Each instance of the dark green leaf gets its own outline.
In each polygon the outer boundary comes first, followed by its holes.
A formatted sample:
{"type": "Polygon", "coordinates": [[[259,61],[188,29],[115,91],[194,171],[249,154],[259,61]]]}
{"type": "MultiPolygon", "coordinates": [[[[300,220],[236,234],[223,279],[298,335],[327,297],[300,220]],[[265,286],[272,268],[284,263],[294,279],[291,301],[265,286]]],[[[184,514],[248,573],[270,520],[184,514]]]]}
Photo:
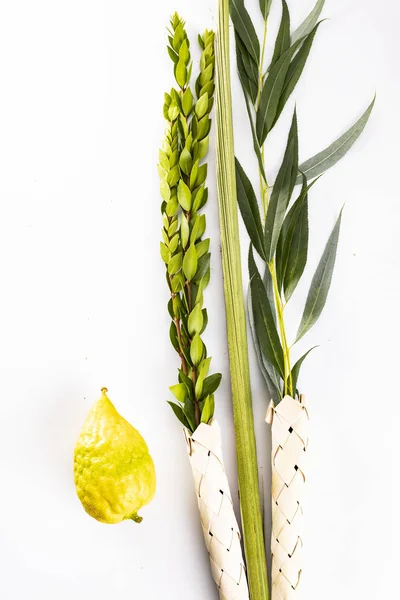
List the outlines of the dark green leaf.
{"type": "Polygon", "coordinates": [[[267,182],[266,178],[261,151],[259,144],[255,126],[253,118],[252,109],[250,102],[249,97],[244,86],[242,81],[242,85],[244,94],[245,102],[251,128],[253,140],[253,145],[257,158],[260,171],[265,183],[267,182]]]}
{"type": "Polygon", "coordinates": [[[238,34],[235,32],[236,48],[236,52],[237,64],[239,75],[242,85],[250,96],[254,105],[256,100],[258,91],[258,68],[254,61],[241,40],[238,34]]]}
{"type": "Polygon", "coordinates": [[[276,404],[281,400],[280,387],[280,383],[281,379],[276,370],[265,358],[262,352],[255,328],[252,304],[251,289],[249,289],[247,303],[250,328],[253,340],[253,342],[257,358],[260,369],[268,389],[269,394],[276,404]]]}
{"type": "Polygon", "coordinates": [[[262,90],[261,94],[259,107],[257,113],[256,128],[259,145],[262,146],[269,132],[272,128],[274,124],[282,91],[284,86],[291,59],[297,50],[301,42],[297,40],[289,49],[285,51],[279,59],[271,68],[262,90]]]}
{"type": "Polygon", "coordinates": [[[285,81],[274,122],[275,124],[281,113],[288,99],[292,93],[300,78],[308,58],[315,35],[320,24],[319,22],[304,40],[298,52],[291,62],[286,75],[285,81]]]}
{"type": "Polygon", "coordinates": [[[202,399],[203,398],[214,393],[216,391],[220,384],[222,376],[220,373],[216,373],[206,378],[205,379],[203,383],[202,395],[202,399]]]}
{"type": "Polygon", "coordinates": [[[191,379],[184,373],[182,369],[179,369],[179,380],[180,382],[185,384],[188,390],[190,398],[191,396],[192,398],[193,390],[193,383],[191,379]]]}
{"type": "Polygon", "coordinates": [[[198,282],[199,281],[205,276],[208,271],[210,267],[210,259],[211,255],[212,254],[208,253],[200,257],[198,261],[198,267],[194,280],[198,282]]]}
{"type": "Polygon", "coordinates": [[[269,14],[270,9],[272,2],[272,0],[259,0],[260,9],[264,20],[266,20],[269,14]]]}
{"type": "MultiPolygon", "coordinates": [[[[375,96],[374,99],[359,119],[341,136],[327,148],[301,164],[299,169],[309,180],[321,174],[338,162],[347,152],[352,146],[362,132],[368,120],[375,102],[375,96]]],[[[298,175],[297,183],[301,183],[301,174],[298,175]]]]}
{"type": "Polygon", "coordinates": [[[289,48],[290,44],[290,19],[289,12],[286,0],[282,0],[282,15],[280,25],[276,39],[273,55],[271,62],[271,66],[276,63],[276,62],[285,51],[289,48]]]}
{"type": "Polygon", "coordinates": [[[276,368],[282,377],[284,372],[284,360],[282,347],[273,317],[272,309],[262,280],[255,262],[251,245],[249,251],[249,264],[250,286],[252,298],[252,305],[255,329],[260,345],[262,351],[266,358],[274,368],[276,368]]]}
{"type": "Polygon", "coordinates": [[[310,349],[304,354],[301,357],[295,364],[291,370],[292,380],[293,395],[295,395],[297,388],[299,373],[303,362],[307,356],[311,351],[317,347],[318,346],[315,346],[310,349]]]}
{"type": "Polygon", "coordinates": [[[207,309],[203,308],[202,310],[203,316],[203,327],[201,332],[199,333],[201,334],[203,333],[207,326],[208,322],[208,316],[207,309]]]}
{"type": "Polygon", "coordinates": [[[289,133],[285,154],[274,185],[267,211],[265,226],[265,250],[268,262],[272,261],[277,245],[285,215],[295,183],[298,170],[298,146],[297,123],[296,111],[294,111],[291,127],[289,133]]]}
{"type": "Polygon", "coordinates": [[[317,268],[312,281],[306,302],[302,318],[296,338],[296,342],[302,338],[305,334],[315,323],[318,319],[325,305],[332,278],[335,262],[341,222],[342,210],[329,238],[317,268]]]}
{"type": "Polygon", "coordinates": [[[286,301],[289,300],[304,270],[307,258],[308,244],[308,191],[312,186],[316,180],[308,187],[306,179],[303,175],[303,185],[299,196],[286,216],[282,228],[276,254],[276,265],[278,284],[279,289],[284,288],[286,301]]]}
{"type": "Polygon", "coordinates": [[[186,428],[191,429],[191,428],[185,415],[181,407],[178,405],[172,402],[168,401],[168,403],[171,407],[175,415],[178,419],[186,428]]]}
{"type": "Polygon", "coordinates": [[[292,43],[303,37],[311,32],[317,22],[323,8],[325,0],[317,0],[316,4],[308,16],[301,24],[293,33],[291,39],[292,43]]]}
{"type": "Polygon", "coordinates": [[[179,352],[180,349],[178,340],[177,335],[176,327],[174,322],[172,320],[170,327],[170,340],[172,344],[172,345],[177,352],[179,352]]]}
{"type": "Polygon", "coordinates": [[[245,7],[243,0],[230,0],[230,12],[232,21],[235,29],[249,53],[252,57],[256,64],[258,64],[260,56],[260,47],[258,38],[254,27],[248,12],[245,7]]]}
{"type": "Polygon", "coordinates": [[[237,158],[235,158],[237,191],[237,197],[239,206],[243,220],[252,243],[255,248],[261,257],[265,260],[264,239],[264,235],[257,201],[254,190],[249,179],[240,164],[237,158]]]}
{"type": "Polygon", "coordinates": [[[196,422],[194,406],[193,402],[191,400],[187,399],[185,402],[183,409],[184,414],[189,423],[191,431],[194,431],[196,427],[196,422]]]}

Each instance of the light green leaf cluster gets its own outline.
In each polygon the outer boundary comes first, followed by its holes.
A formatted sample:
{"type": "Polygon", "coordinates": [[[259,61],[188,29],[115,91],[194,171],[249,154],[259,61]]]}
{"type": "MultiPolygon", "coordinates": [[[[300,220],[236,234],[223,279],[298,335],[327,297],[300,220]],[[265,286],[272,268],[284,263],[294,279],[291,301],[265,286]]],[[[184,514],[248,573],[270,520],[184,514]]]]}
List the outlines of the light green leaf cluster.
{"type": "Polygon", "coordinates": [[[206,186],[207,166],[203,161],[208,151],[211,122],[210,113],[213,106],[215,58],[214,51],[214,32],[206,30],[199,40],[201,51],[200,70],[195,85],[195,94],[190,87],[192,65],[189,42],[182,19],[175,12],[170,22],[168,53],[173,62],[175,79],[178,86],[164,96],[163,114],[168,123],[163,146],[159,153],[160,190],[163,201],[161,207],[163,224],[160,251],[161,257],[166,266],[167,281],[170,291],[168,310],[171,317],[170,334],[171,343],[180,357],[179,383],[170,388],[178,403],[170,403],[176,416],[192,433],[201,422],[208,423],[214,414],[214,395],[221,378],[220,374],[208,375],[211,360],[201,336],[207,324],[207,312],[203,305],[204,299],[203,295],[210,278],[210,267],[209,238],[203,239],[206,228],[206,216],[200,212],[208,200],[208,190],[206,186]]]}

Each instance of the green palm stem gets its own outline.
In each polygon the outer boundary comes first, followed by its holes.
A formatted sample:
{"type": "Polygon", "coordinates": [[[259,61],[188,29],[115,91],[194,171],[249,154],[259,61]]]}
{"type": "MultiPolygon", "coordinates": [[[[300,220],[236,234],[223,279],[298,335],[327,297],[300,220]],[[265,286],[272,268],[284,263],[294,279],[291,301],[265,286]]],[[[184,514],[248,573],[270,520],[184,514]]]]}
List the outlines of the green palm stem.
{"type": "Polygon", "coordinates": [[[261,514],[257,457],[251,394],[245,308],[244,303],[239,240],[238,209],[237,204],[232,113],[232,102],[230,77],[229,36],[229,0],[219,0],[219,8],[216,63],[217,67],[216,104],[217,183],[220,218],[222,261],[224,277],[224,286],[234,421],[236,441],[240,502],[249,587],[252,600],[269,600],[269,595],[262,518],[261,514]]]}

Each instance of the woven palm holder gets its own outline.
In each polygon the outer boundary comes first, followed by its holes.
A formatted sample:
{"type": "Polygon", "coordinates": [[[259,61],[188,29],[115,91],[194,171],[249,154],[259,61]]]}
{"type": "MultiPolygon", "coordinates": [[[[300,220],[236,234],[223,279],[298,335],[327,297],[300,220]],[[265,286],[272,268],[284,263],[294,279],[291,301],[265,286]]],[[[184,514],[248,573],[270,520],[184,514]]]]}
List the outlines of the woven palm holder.
{"type": "Polygon", "coordinates": [[[217,421],[213,420],[210,425],[201,423],[193,434],[185,431],[189,459],[192,470],[205,544],[209,554],[213,579],[218,587],[220,600],[249,600],[249,595],[240,539],[240,534],[233,508],[229,485],[225,471],[222,454],[220,429],[217,421]]]}
{"type": "Polygon", "coordinates": [[[304,466],[307,454],[309,421],[309,417],[303,395],[298,401],[286,395],[276,407],[271,401],[266,417],[266,421],[271,424],[272,440],[272,521],[271,550],[272,556],[271,579],[272,600],[291,600],[299,596],[299,586],[302,569],[302,535],[303,513],[302,501],[305,482],[305,470],[304,466]]]}

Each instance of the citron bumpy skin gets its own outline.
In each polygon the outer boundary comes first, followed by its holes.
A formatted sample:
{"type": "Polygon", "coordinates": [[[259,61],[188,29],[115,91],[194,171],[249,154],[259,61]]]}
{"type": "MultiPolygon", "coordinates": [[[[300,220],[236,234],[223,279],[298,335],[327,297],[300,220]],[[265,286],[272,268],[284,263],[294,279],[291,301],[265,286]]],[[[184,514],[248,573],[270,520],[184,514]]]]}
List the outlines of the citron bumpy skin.
{"type": "Polygon", "coordinates": [[[138,523],[142,520],[137,512],[152,499],[156,490],[156,477],[154,464],[145,441],[138,431],[119,414],[107,395],[107,388],[102,388],[102,396],[93,406],[88,415],[76,445],[74,455],[74,480],[78,496],[86,512],[98,521],[109,524],[119,523],[125,519],[131,519],[138,523]]]}

